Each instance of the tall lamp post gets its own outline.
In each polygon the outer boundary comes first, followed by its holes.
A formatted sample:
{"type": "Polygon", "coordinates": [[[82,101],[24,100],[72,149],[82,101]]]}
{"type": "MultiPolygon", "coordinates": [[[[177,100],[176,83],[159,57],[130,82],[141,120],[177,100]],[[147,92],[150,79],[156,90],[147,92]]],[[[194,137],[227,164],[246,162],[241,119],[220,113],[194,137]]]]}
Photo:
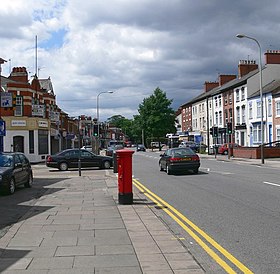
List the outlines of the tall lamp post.
{"type": "Polygon", "coordinates": [[[99,122],[99,97],[101,94],[108,93],[112,94],[114,92],[112,91],[103,91],[105,92],[100,92],[97,96],[97,128],[98,126],[97,132],[98,146],[97,150],[98,148],[98,154],[99,152],[99,144],[100,146],[99,142],[100,141],[99,139],[100,135],[99,122]]]}
{"type": "Polygon", "coordinates": [[[246,38],[252,40],[258,45],[259,51],[259,78],[260,92],[261,110],[261,163],[264,164],[264,129],[263,112],[263,95],[262,86],[263,88],[262,81],[262,63],[261,59],[262,55],[261,48],[260,44],[257,39],[254,38],[243,34],[237,34],[236,37],[239,38],[246,38]]]}
{"type": "MultiPolygon", "coordinates": [[[[5,64],[3,63],[8,62],[0,57],[0,92],[2,92],[2,80],[1,82],[2,78],[1,74],[2,70],[2,64],[5,64]]],[[[0,140],[0,150],[2,153],[3,149],[3,133],[5,132],[1,131],[0,140]]],[[[1,106],[0,107],[0,119],[1,127],[4,127],[5,129],[5,123],[2,119],[1,106]]]]}

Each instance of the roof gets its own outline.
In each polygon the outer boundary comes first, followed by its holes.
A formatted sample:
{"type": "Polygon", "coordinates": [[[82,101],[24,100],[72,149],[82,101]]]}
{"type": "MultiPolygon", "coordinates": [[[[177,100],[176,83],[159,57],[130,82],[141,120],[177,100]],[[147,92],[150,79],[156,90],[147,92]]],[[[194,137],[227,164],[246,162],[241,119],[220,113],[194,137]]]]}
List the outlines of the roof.
{"type": "Polygon", "coordinates": [[[248,79],[249,78],[258,73],[260,71],[257,69],[253,71],[252,71],[240,78],[237,78],[230,81],[221,86],[214,88],[211,90],[207,92],[204,92],[199,95],[191,100],[181,105],[182,106],[188,104],[192,104],[207,98],[221,93],[228,90],[235,88],[246,83],[248,79]]]}
{"type": "MultiPolygon", "coordinates": [[[[275,95],[280,93],[280,80],[274,80],[267,84],[268,85],[263,86],[262,90],[263,94],[271,93],[271,92],[275,91],[274,93],[275,95]]],[[[249,96],[248,95],[248,99],[255,97],[260,95],[260,90],[257,91],[249,96]]]]}
{"type": "Polygon", "coordinates": [[[39,84],[40,82],[41,89],[45,90],[46,92],[51,94],[54,95],[54,92],[52,84],[50,77],[47,79],[39,79],[39,84]]]}

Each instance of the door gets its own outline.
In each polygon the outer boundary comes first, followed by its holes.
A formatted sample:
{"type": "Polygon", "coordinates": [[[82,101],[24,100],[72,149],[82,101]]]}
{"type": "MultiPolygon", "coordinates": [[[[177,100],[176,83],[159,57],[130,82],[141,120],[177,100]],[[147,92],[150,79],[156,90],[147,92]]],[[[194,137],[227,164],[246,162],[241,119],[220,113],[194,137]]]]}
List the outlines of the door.
{"type": "Polygon", "coordinates": [[[243,146],[245,145],[245,132],[243,131],[241,131],[241,141],[240,145],[243,146]]]}
{"type": "Polygon", "coordinates": [[[87,151],[83,151],[85,150],[81,151],[81,158],[82,166],[85,167],[97,167],[101,166],[101,162],[99,158],[93,154],[87,151]]]}
{"type": "Polygon", "coordinates": [[[20,156],[16,154],[14,157],[14,166],[15,164],[14,171],[14,176],[16,185],[20,184],[24,179],[24,175],[22,163],[19,157],[20,156]]]}
{"type": "Polygon", "coordinates": [[[13,152],[20,152],[24,153],[24,137],[22,136],[14,136],[13,139],[13,152]]]}

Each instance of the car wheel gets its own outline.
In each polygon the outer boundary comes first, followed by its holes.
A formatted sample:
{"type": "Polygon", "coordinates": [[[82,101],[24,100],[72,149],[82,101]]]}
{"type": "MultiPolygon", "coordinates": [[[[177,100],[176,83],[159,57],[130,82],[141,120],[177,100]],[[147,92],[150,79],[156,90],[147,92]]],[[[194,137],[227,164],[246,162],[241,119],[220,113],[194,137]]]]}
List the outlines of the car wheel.
{"type": "Polygon", "coordinates": [[[228,151],[224,151],[223,155],[224,153],[224,155],[228,155],[228,151]]]}
{"type": "Polygon", "coordinates": [[[110,161],[104,161],[103,164],[103,168],[106,169],[110,169],[111,165],[110,161]]]}
{"type": "Polygon", "coordinates": [[[198,174],[199,168],[197,168],[192,171],[196,174],[198,174]]]}
{"type": "Polygon", "coordinates": [[[27,188],[31,188],[33,184],[33,176],[31,172],[28,178],[28,181],[23,185],[27,188]]]}
{"type": "Polygon", "coordinates": [[[60,162],[59,169],[62,171],[67,171],[68,169],[68,164],[66,162],[62,162],[61,164],[60,162]]]}
{"type": "Polygon", "coordinates": [[[10,183],[9,181],[8,192],[9,194],[13,194],[15,191],[15,187],[16,189],[15,184],[14,178],[11,178],[10,183]]]}
{"type": "Polygon", "coordinates": [[[169,175],[171,175],[171,171],[169,165],[167,165],[166,168],[166,173],[169,175]]]}

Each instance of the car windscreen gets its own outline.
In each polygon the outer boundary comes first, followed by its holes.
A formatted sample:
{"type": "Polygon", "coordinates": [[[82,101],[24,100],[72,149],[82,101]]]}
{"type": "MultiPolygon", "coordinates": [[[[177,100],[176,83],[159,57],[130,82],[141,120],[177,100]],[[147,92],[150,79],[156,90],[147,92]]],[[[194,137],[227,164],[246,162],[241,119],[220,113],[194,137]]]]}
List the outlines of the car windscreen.
{"type": "Polygon", "coordinates": [[[194,154],[193,150],[186,148],[184,149],[179,149],[172,151],[172,155],[176,157],[180,157],[189,156],[195,155],[195,152],[194,154]]]}
{"type": "Polygon", "coordinates": [[[13,156],[11,155],[2,155],[4,154],[0,155],[0,167],[9,167],[13,166],[13,156]]]}

